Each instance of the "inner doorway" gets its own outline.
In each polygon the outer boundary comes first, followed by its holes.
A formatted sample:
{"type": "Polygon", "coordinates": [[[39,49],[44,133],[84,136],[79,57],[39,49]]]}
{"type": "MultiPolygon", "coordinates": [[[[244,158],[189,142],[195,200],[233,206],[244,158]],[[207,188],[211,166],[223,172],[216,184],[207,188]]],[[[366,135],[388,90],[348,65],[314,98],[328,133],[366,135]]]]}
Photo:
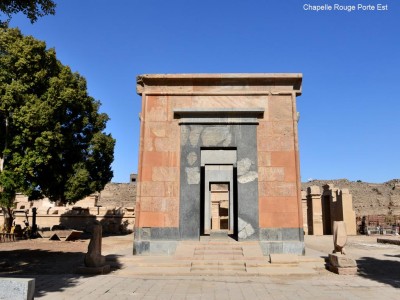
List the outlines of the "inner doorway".
{"type": "Polygon", "coordinates": [[[218,231],[229,231],[229,213],[230,207],[229,202],[229,183],[210,183],[210,196],[211,218],[211,232],[218,231]]]}
{"type": "Polygon", "coordinates": [[[201,152],[201,202],[200,206],[201,212],[200,232],[204,235],[209,235],[218,231],[227,235],[236,235],[237,222],[236,205],[233,200],[237,201],[235,195],[236,187],[235,183],[236,177],[235,173],[237,157],[236,149],[202,149],[201,152]]]}

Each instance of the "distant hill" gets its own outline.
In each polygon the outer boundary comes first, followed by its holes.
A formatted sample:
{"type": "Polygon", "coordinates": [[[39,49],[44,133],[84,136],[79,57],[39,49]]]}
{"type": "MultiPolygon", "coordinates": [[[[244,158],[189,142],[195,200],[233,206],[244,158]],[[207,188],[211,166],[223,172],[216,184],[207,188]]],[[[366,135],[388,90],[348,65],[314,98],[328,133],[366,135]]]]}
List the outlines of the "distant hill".
{"type": "Polygon", "coordinates": [[[357,181],[357,182],[346,180],[348,179],[336,179],[334,180],[314,180],[302,183],[302,190],[306,190],[310,186],[315,185],[320,186],[322,192],[322,186],[326,184],[334,184],[334,186],[340,189],[347,188],[353,196],[353,206],[357,216],[370,215],[393,215],[400,216],[400,179],[394,179],[384,183],[370,183],[357,181]]]}

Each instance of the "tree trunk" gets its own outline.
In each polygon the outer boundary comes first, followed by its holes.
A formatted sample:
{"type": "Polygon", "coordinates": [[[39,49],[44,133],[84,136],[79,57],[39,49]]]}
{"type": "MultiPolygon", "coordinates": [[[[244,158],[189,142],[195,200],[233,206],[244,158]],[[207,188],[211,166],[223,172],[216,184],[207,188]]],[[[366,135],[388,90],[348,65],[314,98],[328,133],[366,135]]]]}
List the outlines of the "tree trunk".
{"type": "Polygon", "coordinates": [[[12,208],[2,206],[1,208],[2,208],[4,219],[4,229],[9,233],[11,229],[13,222],[14,218],[13,217],[12,208]]]}

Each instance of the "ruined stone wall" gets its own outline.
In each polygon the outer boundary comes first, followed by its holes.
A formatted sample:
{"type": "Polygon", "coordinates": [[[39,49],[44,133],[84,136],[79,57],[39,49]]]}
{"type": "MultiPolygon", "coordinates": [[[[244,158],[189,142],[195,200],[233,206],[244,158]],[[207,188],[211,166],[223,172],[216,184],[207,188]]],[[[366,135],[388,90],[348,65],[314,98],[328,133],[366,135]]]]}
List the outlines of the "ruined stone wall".
{"type": "Polygon", "coordinates": [[[109,183],[105,186],[104,190],[100,192],[97,204],[98,206],[109,207],[134,207],[136,202],[136,183],[109,183]]]}
{"type": "MultiPolygon", "coordinates": [[[[135,215],[134,210],[136,199],[136,182],[131,183],[110,183],[105,186],[104,190],[97,194],[91,195],[73,204],[67,205],[64,207],[56,207],[54,202],[49,201],[47,198],[35,201],[29,201],[27,196],[19,194],[16,196],[14,213],[16,225],[20,225],[24,228],[24,222],[27,218],[32,225],[32,208],[37,207],[37,224],[39,229],[47,228],[50,229],[56,225],[64,228],[88,231],[87,226],[95,219],[101,222],[104,232],[109,233],[119,233],[132,231],[135,221],[135,215]]],[[[3,224],[4,220],[3,214],[0,210],[0,224],[3,224]]]]}
{"type": "Polygon", "coordinates": [[[400,215],[400,179],[394,179],[384,183],[373,183],[350,181],[346,179],[340,179],[336,180],[315,180],[308,182],[302,184],[302,190],[306,190],[308,186],[316,185],[321,187],[326,184],[333,184],[340,189],[347,188],[353,196],[353,206],[357,217],[372,215],[400,215]]]}

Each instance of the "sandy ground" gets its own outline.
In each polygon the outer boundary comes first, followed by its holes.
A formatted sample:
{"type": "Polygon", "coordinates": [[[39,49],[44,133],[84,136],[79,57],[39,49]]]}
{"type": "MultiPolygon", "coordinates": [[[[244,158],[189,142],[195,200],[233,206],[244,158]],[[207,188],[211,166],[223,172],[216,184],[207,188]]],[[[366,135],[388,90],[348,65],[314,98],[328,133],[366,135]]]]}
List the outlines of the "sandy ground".
{"type": "MultiPolygon", "coordinates": [[[[14,275],[37,274],[66,274],[73,273],[75,269],[83,263],[84,258],[90,239],[85,239],[74,241],[52,241],[47,239],[39,238],[30,240],[21,240],[13,242],[0,243],[0,276],[5,275],[9,276],[14,275]]],[[[102,243],[102,255],[114,254],[123,255],[132,255],[133,235],[132,235],[112,236],[104,237],[102,243]]]]}

